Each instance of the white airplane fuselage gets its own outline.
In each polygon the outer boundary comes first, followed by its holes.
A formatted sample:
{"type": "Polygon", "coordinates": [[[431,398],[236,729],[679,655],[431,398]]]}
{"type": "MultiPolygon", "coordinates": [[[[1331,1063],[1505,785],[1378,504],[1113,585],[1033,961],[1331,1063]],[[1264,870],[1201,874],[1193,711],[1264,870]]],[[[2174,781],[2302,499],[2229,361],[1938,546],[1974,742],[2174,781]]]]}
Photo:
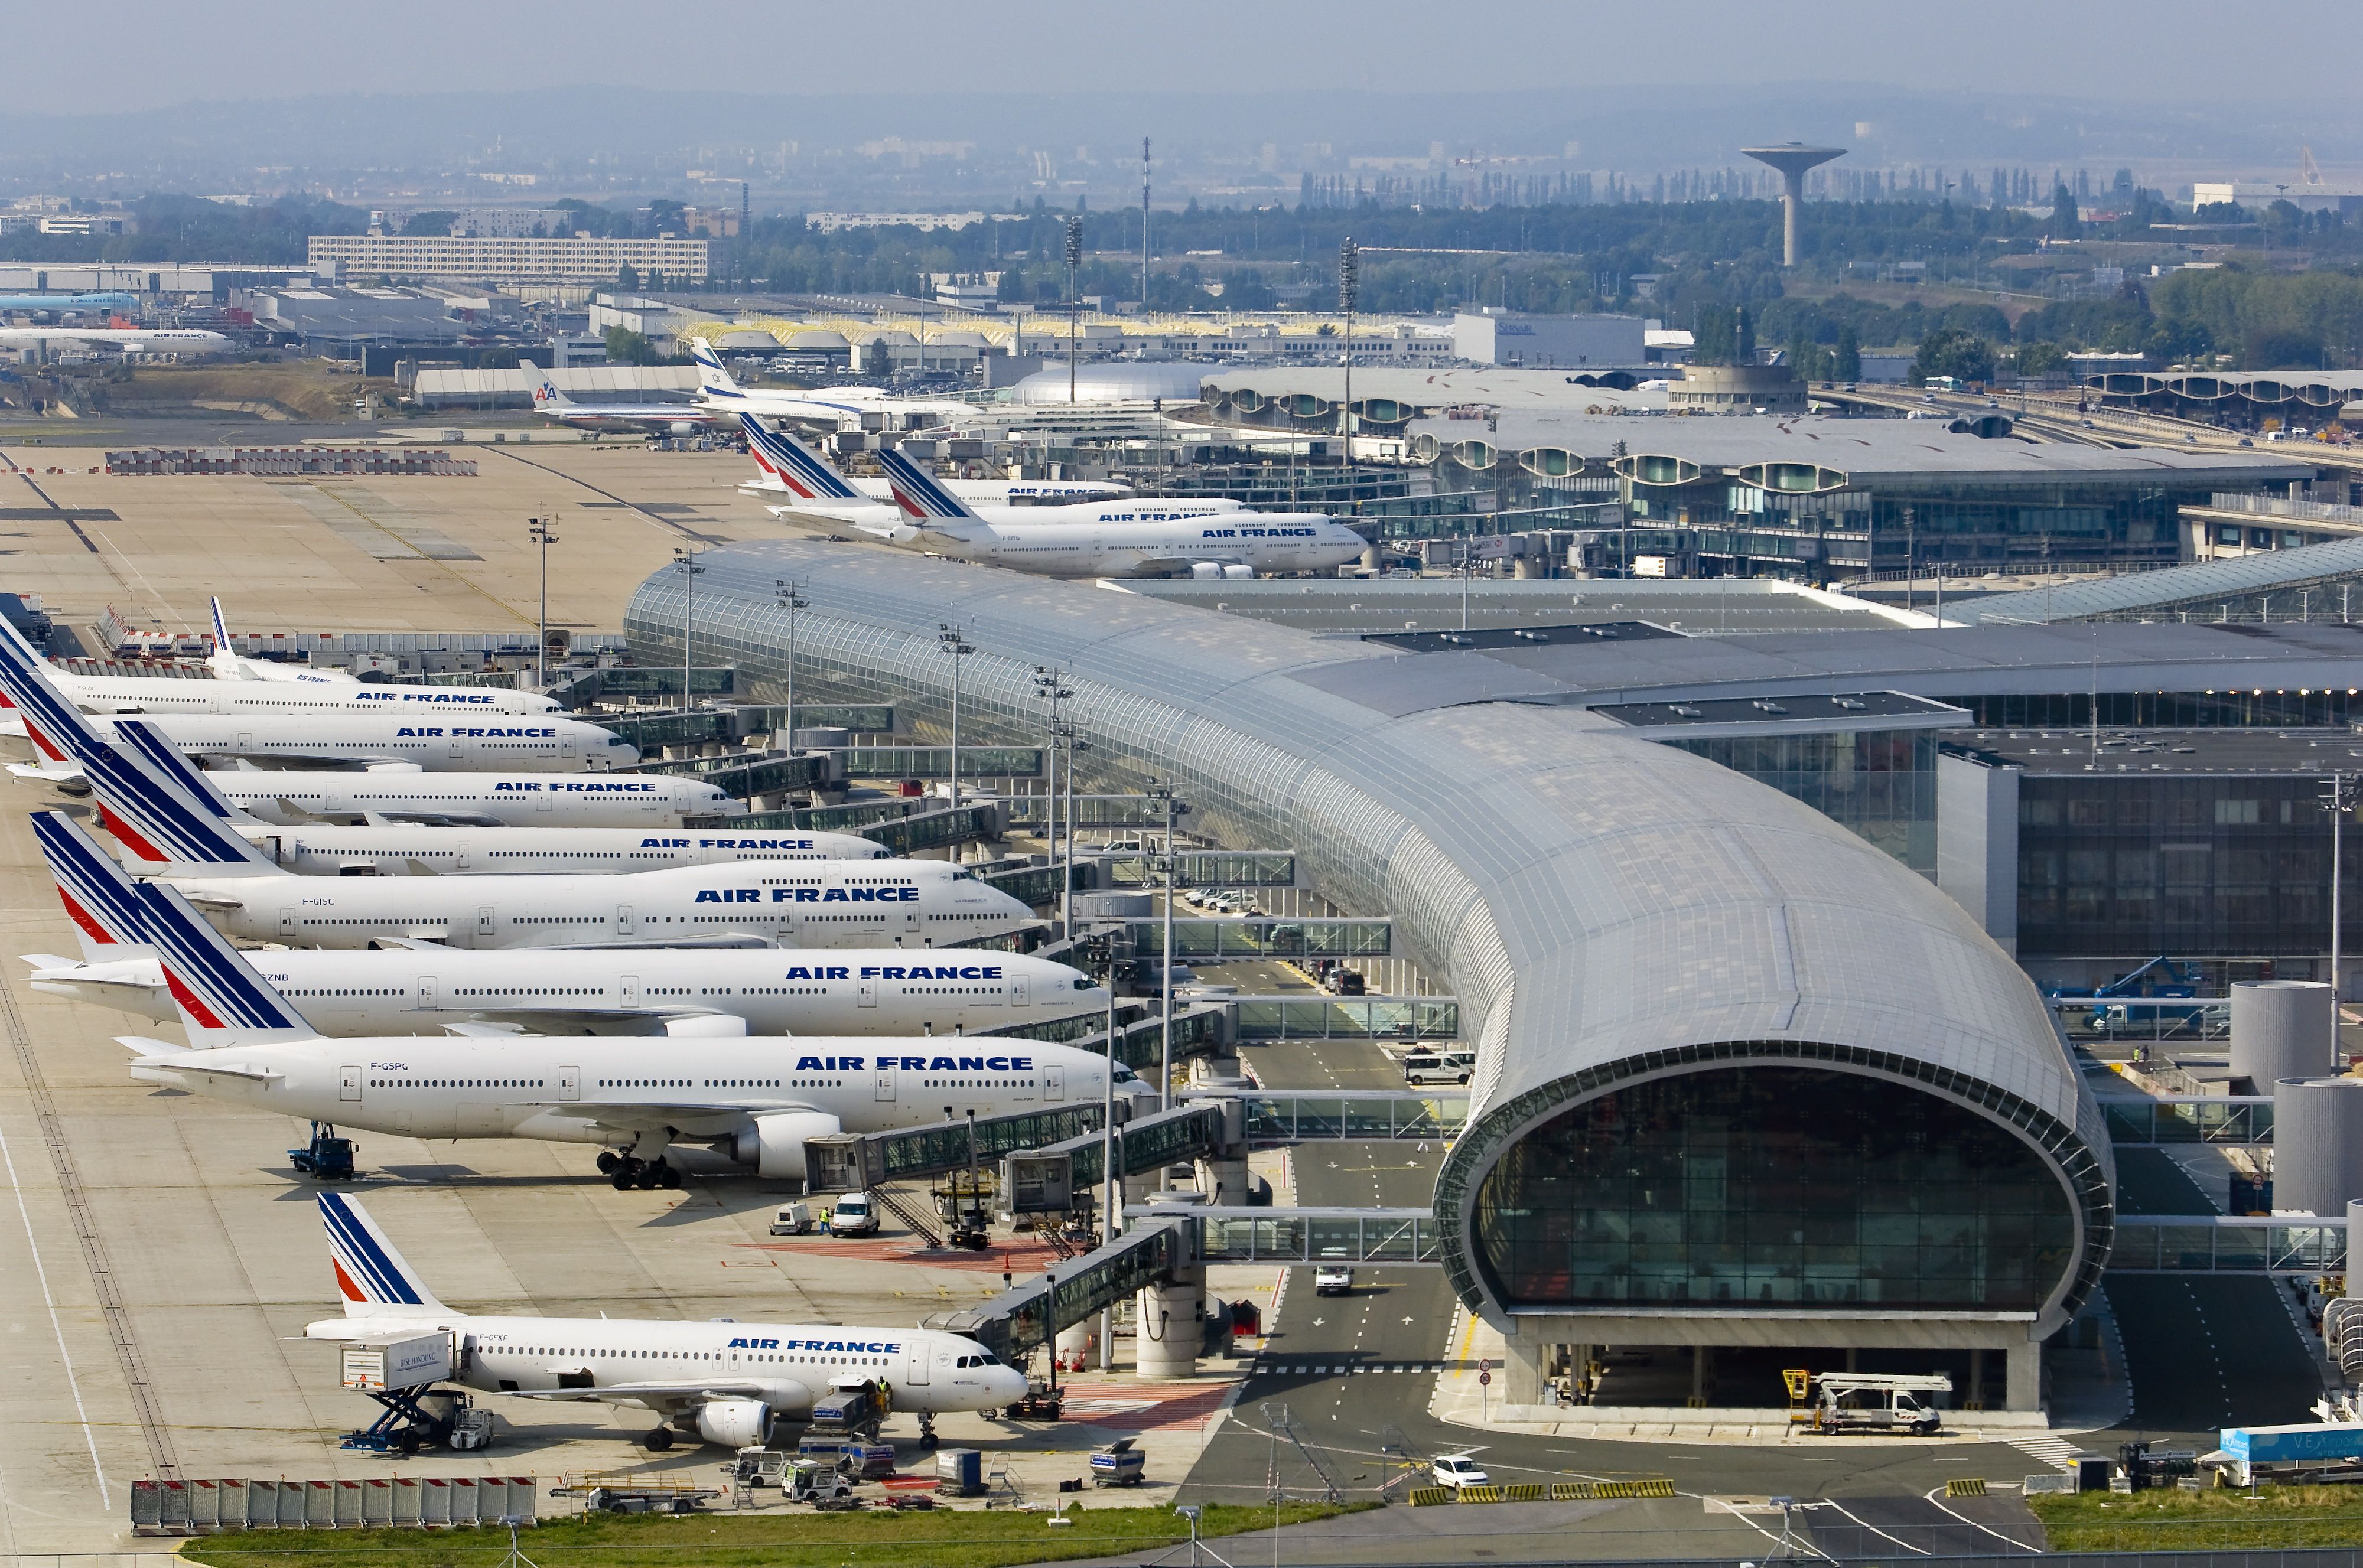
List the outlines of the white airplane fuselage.
{"type": "MultiPolygon", "coordinates": [[[[543,714],[558,712],[560,704],[546,695],[506,688],[387,684],[359,681],[342,674],[316,673],[301,666],[283,667],[269,675],[243,679],[89,676],[50,665],[44,673],[75,703],[89,712],[162,715],[181,713],[319,714],[394,712],[413,718],[497,714],[543,714]]],[[[240,666],[268,662],[239,660],[240,666]]]]}
{"type": "Polygon", "coordinates": [[[622,1146],[652,1133],[657,1146],[705,1144],[773,1179],[803,1177],[805,1139],[840,1132],[879,1132],[958,1119],[1074,1105],[1099,1106],[1112,1090],[1132,1099],[1145,1091],[1137,1078],[1107,1083],[1108,1058],[1073,1047],[1011,1038],[761,1037],[562,1037],[480,1034],[304,1040],[186,1050],[134,1039],[133,1081],[180,1088],[243,1107],[359,1130],[423,1139],[493,1138],[622,1146]]]}
{"type": "Polygon", "coordinates": [[[897,547],[1039,575],[1061,578],[1115,578],[1170,575],[1245,577],[1329,569],[1362,558],[1367,544],[1356,531],[1323,514],[1281,514],[1239,512],[1209,516],[1107,517],[1077,522],[989,518],[920,527],[903,518],[889,530],[873,530],[897,547]]]}
{"type": "Polygon", "coordinates": [[[638,829],[675,828],[685,819],[744,814],[746,807],[710,783],[682,776],[653,774],[551,774],[425,773],[414,771],[278,770],[243,769],[209,772],[208,780],[240,811],[267,822],[300,825],[316,818],[374,815],[415,819],[456,819],[509,827],[638,829]]]}
{"type": "MultiPolygon", "coordinates": [[[[639,759],[637,747],[600,726],[559,715],[331,710],[308,705],[299,712],[167,712],[141,715],[178,749],[190,756],[374,765],[406,764],[424,772],[563,772],[626,766],[639,759]]],[[[91,723],[102,734],[111,732],[110,715],[99,714],[91,723]]],[[[76,771],[71,765],[58,764],[58,772],[76,771]]]]}
{"type": "MultiPolygon", "coordinates": [[[[645,1398],[605,1390],[652,1384],[682,1386],[704,1378],[725,1393],[789,1415],[805,1411],[840,1378],[864,1378],[890,1385],[895,1410],[932,1415],[993,1409],[1017,1401],[1027,1390],[1025,1374],[999,1363],[975,1340],[936,1331],[815,1324],[469,1315],[437,1308],[373,1316],[361,1315],[316,1320],[305,1327],[305,1339],[332,1342],[387,1342],[447,1331],[467,1349],[463,1363],[448,1380],[483,1392],[640,1405],[685,1420],[696,1408],[690,1401],[654,1394],[645,1398]]],[[[759,1422],[739,1431],[700,1435],[763,1441],[759,1422]]]]}
{"type": "MultiPolygon", "coordinates": [[[[749,1035],[907,1034],[1004,1032],[1105,1013],[1107,992],[1080,972],[1055,961],[1001,952],[912,953],[894,949],[653,949],[642,953],[549,948],[489,951],[401,949],[268,949],[247,952],[247,960],[326,1037],[438,1033],[449,1024],[512,1021],[542,1034],[660,1034],[685,1020],[741,1020],[749,1035]]],[[[142,948],[121,955],[39,967],[30,976],[33,989],[167,1023],[180,1017],[155,955],[142,948]]]]}
{"type": "Polygon", "coordinates": [[[882,859],[888,851],[877,842],[849,834],[795,831],[651,831],[610,827],[483,828],[432,826],[416,823],[352,826],[319,824],[289,827],[263,823],[229,825],[279,866],[304,876],[398,875],[568,875],[627,874],[686,867],[728,865],[764,861],[882,859]]]}
{"type": "Polygon", "coordinates": [[[1013,933],[1040,923],[1019,901],[944,862],[896,860],[677,867],[629,876],[309,878],[283,874],[170,878],[230,938],[317,947],[359,947],[394,937],[482,949],[543,946],[660,947],[683,945],[945,947],[1013,933]]]}

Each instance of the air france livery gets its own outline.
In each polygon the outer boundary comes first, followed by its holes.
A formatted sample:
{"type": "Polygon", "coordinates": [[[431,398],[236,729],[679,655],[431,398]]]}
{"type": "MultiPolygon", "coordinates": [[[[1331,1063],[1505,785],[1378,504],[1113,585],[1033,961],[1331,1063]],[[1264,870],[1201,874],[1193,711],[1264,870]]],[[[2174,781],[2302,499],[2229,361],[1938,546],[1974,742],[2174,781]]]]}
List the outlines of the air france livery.
{"type": "MultiPolygon", "coordinates": [[[[341,711],[313,706],[291,712],[161,713],[146,721],[173,746],[185,754],[242,759],[270,757],[372,767],[401,766],[419,771],[568,771],[624,766],[638,760],[638,748],[603,727],[553,715],[517,715],[341,711]]],[[[54,671],[12,628],[0,624],[0,689],[12,701],[39,759],[34,765],[9,764],[12,774],[63,784],[82,778],[72,748],[88,737],[113,738],[117,733],[113,716],[86,717],[60,687],[54,671]]],[[[245,683],[164,680],[161,686],[237,688],[245,683]]],[[[254,683],[267,690],[295,690],[277,683],[254,683]]]]}
{"type": "Polygon", "coordinates": [[[233,863],[242,841],[259,861],[303,875],[533,875],[616,873],[760,861],[854,860],[886,856],[884,846],[856,834],[810,831],[654,831],[627,828],[481,829],[407,823],[282,827],[244,815],[198,769],[142,720],[116,720],[122,747],[94,741],[75,750],[106,823],[142,874],[168,874],[190,861],[233,863]]]}
{"type": "Polygon", "coordinates": [[[1016,933],[1040,925],[1027,907],[961,869],[935,861],[835,861],[676,867],[616,878],[602,874],[328,878],[294,876],[250,854],[232,862],[177,868],[173,880],[232,937],[304,946],[349,948],[401,941],[427,941],[464,948],[737,946],[946,948],[1016,933]]]}
{"type": "Polygon", "coordinates": [[[322,821],[415,823],[447,826],[676,828],[687,822],[743,815],[748,808],[712,783],[684,776],[648,774],[429,774],[408,770],[244,770],[208,772],[205,778],[237,810],[267,823],[298,826],[322,821]]]}
{"type": "MultiPolygon", "coordinates": [[[[265,978],[327,1036],[436,1032],[453,1023],[504,1022],[545,1034],[823,1034],[1005,1032],[1104,1015],[1108,991],[1065,964],[1003,952],[912,953],[888,948],[825,951],[680,948],[648,954],[662,973],[607,951],[538,948],[477,953],[423,944],[372,950],[263,949],[247,955],[265,978]]],[[[179,1016],[145,933],[132,879],[73,819],[51,811],[32,813],[33,828],[83,955],[27,955],[36,989],[165,1022],[179,1016]]]]}
{"type": "Polygon", "coordinates": [[[559,704],[546,695],[504,688],[366,683],[294,667],[279,667],[284,677],[264,679],[252,672],[267,662],[222,657],[228,643],[216,600],[214,603],[216,653],[206,661],[216,676],[211,679],[82,675],[49,665],[12,625],[5,629],[11,653],[42,665],[48,676],[70,700],[89,712],[279,717],[287,715],[382,714],[474,719],[556,712],[559,704]]]}
{"type": "Polygon", "coordinates": [[[460,1352],[449,1380],[481,1391],[541,1399],[605,1402],[645,1408],[660,1420],[640,1441],[652,1452],[670,1449],[678,1437],[735,1449],[770,1442],[775,1419],[803,1416],[832,1387],[873,1385],[887,1390],[893,1409],[917,1415],[923,1438],[932,1436],[935,1415],[1004,1408],[1026,1395],[1026,1379],[972,1339],[935,1331],[842,1325],[481,1315],[460,1312],[440,1302],[359,1202],[339,1193],[318,1195],[344,1315],[306,1324],[305,1339],[334,1342],[377,1342],[447,1334],[460,1352]]]}
{"type": "Polygon", "coordinates": [[[1169,511],[1060,522],[985,520],[895,451],[882,449],[878,458],[892,480],[903,520],[888,527],[856,522],[856,526],[902,547],[1036,574],[1064,578],[1177,576],[1244,579],[1278,572],[1326,570],[1360,558],[1368,547],[1360,534],[1325,514],[1237,512],[1193,517],[1169,511]]]}
{"type": "Polygon", "coordinates": [[[858,425],[867,417],[884,416],[897,429],[921,428],[976,416],[982,412],[976,404],[952,400],[898,397],[866,386],[838,386],[801,392],[740,388],[712,348],[702,341],[693,341],[690,352],[702,371],[700,400],[706,407],[728,415],[749,413],[771,418],[789,418],[837,427],[858,425]]]}
{"type": "MultiPolygon", "coordinates": [[[[664,1156],[671,1145],[704,1146],[768,1179],[803,1180],[807,1140],[838,1133],[882,1132],[974,1113],[982,1117],[1103,1099],[1117,1090],[1107,1056],[1074,1047],[1009,1038],[674,1035],[660,1047],[634,1038],[527,1036],[496,1025],[459,1025],[447,1036],[326,1038],[239,952],[205,925],[173,888],[150,882],[137,888],[145,929],[180,1011],[189,1047],[130,1039],[132,1078],[338,1126],[426,1139],[505,1138],[602,1145],[601,1167],[616,1188],[679,1187],[680,1172],[664,1156]]],[[[1148,1091],[1135,1079],[1122,1089],[1128,1100],[1148,1091]]]]}
{"type": "MultiPolygon", "coordinates": [[[[775,515],[800,513],[849,521],[893,512],[891,485],[882,479],[849,480],[793,435],[771,429],[752,414],[738,415],[761,477],[739,488],[750,495],[782,494],[792,498],[784,504],[770,508],[775,515]]],[[[1037,509],[1130,495],[1131,486],[1109,481],[947,480],[938,481],[961,500],[1037,509]]],[[[1202,502],[1205,510],[1234,510],[1241,504],[1235,500],[1202,502]]]]}

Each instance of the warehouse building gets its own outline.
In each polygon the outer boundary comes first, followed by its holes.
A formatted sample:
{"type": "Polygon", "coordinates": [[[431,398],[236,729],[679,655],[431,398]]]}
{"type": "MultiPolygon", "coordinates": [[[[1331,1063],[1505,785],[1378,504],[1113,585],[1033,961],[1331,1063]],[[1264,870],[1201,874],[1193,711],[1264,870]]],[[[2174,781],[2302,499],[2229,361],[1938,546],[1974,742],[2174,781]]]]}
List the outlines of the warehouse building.
{"type": "MultiPolygon", "coordinates": [[[[697,640],[760,680],[783,674],[782,578],[807,585],[798,627],[800,690],[869,694],[886,682],[921,730],[942,730],[956,678],[968,734],[1037,732],[1037,667],[1066,671],[1089,789],[1168,778],[1193,805],[1193,825],[1221,844],[1294,845],[1304,875],[1334,904],[1393,916],[1399,952],[1453,990],[1479,1058],[1470,1122],[1445,1162],[1434,1198],[1448,1274],[1462,1300],[1509,1337],[1504,1398],[1535,1404],[1545,1370],[1570,1346],[1621,1344],[1898,1350],[1965,1358],[1974,1397],[2024,1410],[2040,1402],[2040,1346],[2091,1297],[2113,1235],[2113,1165],[2096,1110],[2032,986],[1960,907],[1892,855],[1781,792],[1575,703],[1502,700],[1520,672],[1497,658],[1310,635],[1079,585],[827,545],[764,542],[707,552],[696,592],[697,640]],[[938,637],[949,623],[974,647],[956,675],[938,637]]],[[[626,618],[637,655],[651,664],[680,657],[684,604],[680,574],[666,570],[642,584],[626,618]]]]}
{"type": "Polygon", "coordinates": [[[613,283],[627,268],[645,280],[654,275],[677,282],[701,282],[709,275],[707,239],[468,236],[376,235],[314,235],[307,241],[307,259],[314,272],[343,277],[446,278],[494,282],[613,283]]]}

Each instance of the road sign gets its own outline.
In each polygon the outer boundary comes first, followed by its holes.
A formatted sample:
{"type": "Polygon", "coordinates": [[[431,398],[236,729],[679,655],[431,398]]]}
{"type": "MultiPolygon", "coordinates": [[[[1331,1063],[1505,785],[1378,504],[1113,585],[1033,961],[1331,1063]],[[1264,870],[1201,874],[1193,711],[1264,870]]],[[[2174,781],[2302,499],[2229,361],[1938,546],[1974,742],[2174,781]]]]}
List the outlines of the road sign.
{"type": "Polygon", "coordinates": [[[1491,1369],[1491,1363],[1490,1358],[1481,1358],[1480,1364],[1481,1374],[1489,1373],[1491,1369]]]}
{"type": "Polygon", "coordinates": [[[1492,1379],[1490,1370],[1481,1372],[1479,1380],[1481,1386],[1490,1386],[1492,1379]]]}

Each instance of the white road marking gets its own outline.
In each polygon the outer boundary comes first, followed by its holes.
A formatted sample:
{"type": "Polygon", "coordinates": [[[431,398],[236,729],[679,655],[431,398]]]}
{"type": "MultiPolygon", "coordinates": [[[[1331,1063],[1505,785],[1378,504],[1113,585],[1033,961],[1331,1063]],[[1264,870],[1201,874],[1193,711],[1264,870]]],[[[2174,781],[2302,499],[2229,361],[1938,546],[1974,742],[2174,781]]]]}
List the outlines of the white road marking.
{"type": "Polygon", "coordinates": [[[111,1509],[111,1497],[89,1419],[63,1332],[61,1316],[50,1289],[28,1208],[5,1134],[0,1132],[0,1165],[4,1165],[9,1185],[14,1193],[28,1241],[28,1253],[49,1312],[61,1358],[93,1465],[103,1507],[111,1509]]]}

